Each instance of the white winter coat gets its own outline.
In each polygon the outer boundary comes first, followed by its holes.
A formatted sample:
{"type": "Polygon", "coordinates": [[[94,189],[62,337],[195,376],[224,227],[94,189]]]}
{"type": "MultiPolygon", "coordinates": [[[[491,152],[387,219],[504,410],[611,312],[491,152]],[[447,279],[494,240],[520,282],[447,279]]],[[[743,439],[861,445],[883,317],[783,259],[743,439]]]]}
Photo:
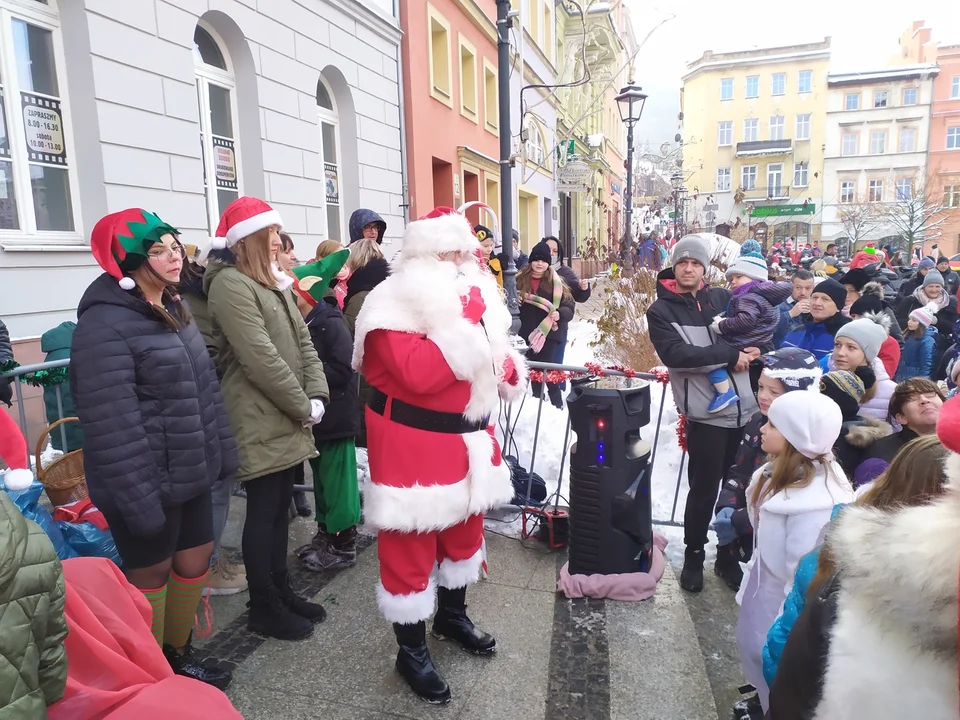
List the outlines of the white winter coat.
{"type": "MultiPolygon", "coordinates": [[[[865,417],[871,417],[881,421],[887,421],[888,415],[889,402],[896,387],[896,382],[890,377],[879,358],[875,358],[871,366],[876,376],[876,393],[872,399],[860,405],[860,414],[865,417]]],[[[837,369],[833,361],[833,353],[826,357],[826,371],[833,371],[837,369]]]]}
{"type": "Polygon", "coordinates": [[[737,600],[741,606],[738,620],[737,637],[742,667],[746,680],[757,688],[764,711],[768,709],[768,690],[762,673],[762,652],[768,631],[772,627],[791,588],[797,566],[801,558],[816,547],[823,527],[829,522],[835,504],[852,502],[855,498],[854,491],[839,464],[832,460],[828,463],[829,472],[817,463],[817,474],[806,487],[786,489],[768,498],[757,509],[751,505],[754,488],[771,464],[766,464],[755,473],[747,490],[748,511],[754,528],[754,551],[750,562],[746,567],[737,600]]]}

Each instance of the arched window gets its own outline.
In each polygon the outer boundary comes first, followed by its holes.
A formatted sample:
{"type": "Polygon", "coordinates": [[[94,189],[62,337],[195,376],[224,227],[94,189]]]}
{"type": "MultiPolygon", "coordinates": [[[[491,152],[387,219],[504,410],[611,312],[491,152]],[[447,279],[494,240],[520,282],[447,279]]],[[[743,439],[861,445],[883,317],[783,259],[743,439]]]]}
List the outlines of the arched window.
{"type": "Polygon", "coordinates": [[[209,233],[214,234],[223,210],[240,195],[241,189],[235,119],[236,114],[235,82],[231,65],[212,29],[199,25],[195,29],[194,46],[195,73],[198,96],[205,193],[209,233]]]}
{"type": "Polygon", "coordinates": [[[340,191],[340,152],[337,110],[329,87],[322,77],[318,80],[317,91],[317,102],[321,139],[321,156],[323,160],[325,185],[324,200],[327,225],[327,238],[339,240],[345,244],[349,242],[350,237],[344,237],[342,207],[342,199],[340,191]]]}
{"type": "Polygon", "coordinates": [[[526,133],[525,151],[528,162],[540,166],[546,166],[547,155],[543,136],[537,123],[531,119],[527,122],[526,133]]]}

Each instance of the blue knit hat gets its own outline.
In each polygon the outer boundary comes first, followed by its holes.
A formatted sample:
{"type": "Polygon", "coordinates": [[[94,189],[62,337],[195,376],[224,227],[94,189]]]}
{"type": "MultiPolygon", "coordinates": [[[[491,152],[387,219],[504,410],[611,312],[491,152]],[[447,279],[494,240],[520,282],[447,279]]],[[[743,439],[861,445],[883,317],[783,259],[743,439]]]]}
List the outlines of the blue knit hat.
{"type": "Polygon", "coordinates": [[[757,280],[767,280],[770,276],[760,243],[754,240],[747,240],[741,245],[740,256],[726,269],[726,275],[728,279],[733,275],[744,275],[757,280]]]}

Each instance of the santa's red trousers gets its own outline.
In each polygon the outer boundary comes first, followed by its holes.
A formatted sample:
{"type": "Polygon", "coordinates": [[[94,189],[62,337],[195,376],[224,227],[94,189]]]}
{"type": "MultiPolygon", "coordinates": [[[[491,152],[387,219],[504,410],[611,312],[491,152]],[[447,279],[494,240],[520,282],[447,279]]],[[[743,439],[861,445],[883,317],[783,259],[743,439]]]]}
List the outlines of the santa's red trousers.
{"type": "Polygon", "coordinates": [[[478,580],[484,565],[483,530],[483,514],[475,514],[456,525],[434,532],[411,533],[383,530],[378,534],[378,551],[381,581],[378,591],[378,604],[386,619],[394,623],[412,624],[431,617],[434,611],[436,586],[454,589],[466,587],[478,580]]]}

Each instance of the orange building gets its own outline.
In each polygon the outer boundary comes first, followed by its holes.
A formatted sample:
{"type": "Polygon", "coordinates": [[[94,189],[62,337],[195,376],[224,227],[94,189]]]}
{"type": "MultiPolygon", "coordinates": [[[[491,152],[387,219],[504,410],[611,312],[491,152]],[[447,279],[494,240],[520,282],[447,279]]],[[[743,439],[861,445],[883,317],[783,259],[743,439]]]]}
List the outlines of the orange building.
{"type": "Polygon", "coordinates": [[[942,234],[940,242],[942,253],[950,255],[960,252],[960,45],[939,46],[937,58],[940,72],[934,83],[929,149],[929,166],[931,174],[935,176],[943,193],[944,213],[947,219],[939,228],[942,234]]]}
{"type": "MultiPolygon", "coordinates": [[[[495,28],[496,6],[494,0],[476,0],[468,4],[454,0],[431,0],[427,2],[400,2],[404,98],[404,112],[407,160],[409,217],[414,220],[439,205],[455,207],[470,200],[483,200],[499,211],[499,136],[496,33],[495,28]]],[[[471,219],[476,222],[480,217],[474,212],[471,219]]]]}

